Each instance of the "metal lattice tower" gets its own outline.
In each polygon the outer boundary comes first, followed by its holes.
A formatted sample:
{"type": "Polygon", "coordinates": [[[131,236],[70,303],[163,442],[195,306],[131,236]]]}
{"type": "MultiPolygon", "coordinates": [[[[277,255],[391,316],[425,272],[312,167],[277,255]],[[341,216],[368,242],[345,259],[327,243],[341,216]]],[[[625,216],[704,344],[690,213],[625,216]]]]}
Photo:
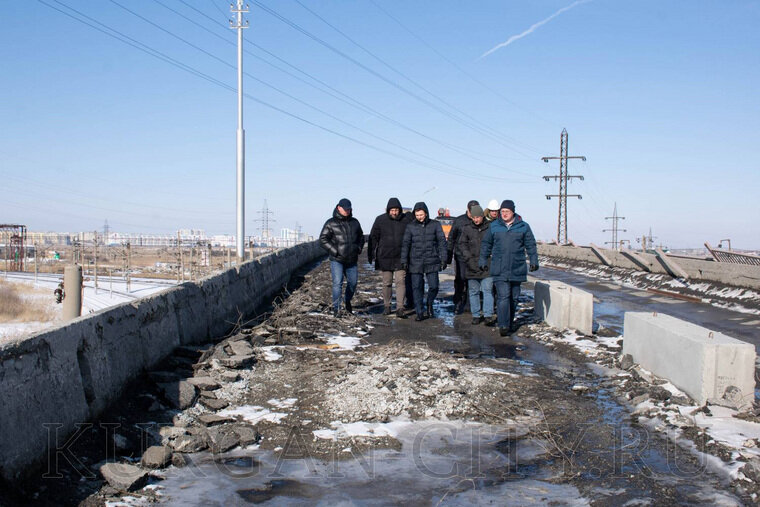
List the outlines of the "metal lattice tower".
{"type": "Polygon", "coordinates": [[[615,250],[619,250],[620,246],[618,243],[618,231],[627,232],[627,229],[619,229],[618,224],[619,220],[625,219],[625,217],[621,217],[617,215],[616,202],[614,206],[613,216],[609,217],[605,217],[605,220],[612,220],[612,228],[602,230],[602,232],[612,232],[612,237],[610,242],[605,242],[605,244],[611,244],[611,248],[615,250]]]}
{"type": "Polygon", "coordinates": [[[584,181],[583,175],[568,175],[568,159],[579,159],[586,161],[586,156],[568,156],[568,134],[565,128],[561,134],[560,153],[560,157],[541,157],[547,164],[549,160],[560,159],[560,175],[543,176],[546,181],[553,179],[559,180],[559,193],[555,195],[546,195],[547,201],[556,196],[559,200],[558,217],[557,242],[561,245],[566,244],[568,240],[567,227],[567,197],[574,197],[582,199],[581,194],[574,194],[568,195],[567,191],[568,187],[568,179],[577,178],[584,181]]]}
{"type": "Polygon", "coordinates": [[[256,212],[262,216],[255,221],[262,223],[259,229],[261,232],[261,238],[263,239],[267,238],[267,239],[271,238],[271,230],[269,226],[270,221],[274,222],[277,220],[270,220],[269,216],[274,214],[268,207],[266,199],[265,198],[262,210],[256,212]]]}

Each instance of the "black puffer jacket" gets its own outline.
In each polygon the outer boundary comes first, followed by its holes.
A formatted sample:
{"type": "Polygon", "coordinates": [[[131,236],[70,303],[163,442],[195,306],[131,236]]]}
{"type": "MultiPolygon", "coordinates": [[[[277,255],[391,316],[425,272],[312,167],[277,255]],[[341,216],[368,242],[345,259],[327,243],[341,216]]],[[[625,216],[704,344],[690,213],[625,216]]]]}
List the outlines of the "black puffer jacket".
{"type": "Polygon", "coordinates": [[[440,222],[430,219],[426,203],[420,202],[415,205],[414,211],[422,209],[427,215],[424,221],[419,223],[414,217],[406,228],[402,244],[401,255],[401,262],[408,264],[408,272],[413,273],[426,273],[438,271],[442,263],[446,263],[447,253],[447,242],[440,222]]]}
{"type": "Polygon", "coordinates": [[[388,202],[385,213],[377,217],[370,232],[368,244],[368,259],[371,264],[374,259],[376,271],[396,271],[401,269],[401,250],[404,233],[412,215],[408,213],[401,212],[394,220],[389,213],[392,208],[402,209],[400,201],[396,198],[391,198],[388,202]]]}
{"type": "MultiPolygon", "coordinates": [[[[484,220],[478,226],[470,219],[468,224],[462,226],[457,249],[457,255],[460,260],[465,263],[466,269],[466,278],[481,280],[490,276],[488,269],[481,271],[478,264],[481,248],[481,243],[483,238],[491,225],[484,220]]],[[[490,258],[488,264],[490,267],[490,258]]]]}
{"type": "Polygon", "coordinates": [[[364,237],[362,229],[358,220],[351,215],[344,217],[339,213],[336,206],[333,212],[333,217],[327,220],[324,225],[320,234],[319,241],[320,245],[328,252],[331,260],[337,261],[349,265],[357,264],[359,254],[360,254],[364,245],[364,237]]]}
{"type": "Polygon", "coordinates": [[[454,255],[461,259],[459,248],[459,242],[462,231],[462,228],[472,221],[470,219],[466,213],[455,217],[452,227],[449,233],[447,242],[448,246],[448,262],[451,263],[454,255]]]}

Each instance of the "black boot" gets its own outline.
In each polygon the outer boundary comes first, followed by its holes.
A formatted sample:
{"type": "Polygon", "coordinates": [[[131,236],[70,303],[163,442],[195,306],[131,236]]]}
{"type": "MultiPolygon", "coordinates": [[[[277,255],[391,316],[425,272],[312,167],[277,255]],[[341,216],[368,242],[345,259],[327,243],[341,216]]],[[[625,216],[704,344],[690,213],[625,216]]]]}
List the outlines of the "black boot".
{"type": "Polygon", "coordinates": [[[505,337],[510,335],[510,332],[508,327],[500,327],[499,330],[500,336],[505,337]]]}
{"type": "Polygon", "coordinates": [[[425,318],[424,312],[423,314],[416,314],[415,321],[423,321],[425,318]]]}
{"type": "Polygon", "coordinates": [[[433,318],[434,316],[433,304],[432,302],[428,302],[427,307],[427,313],[430,318],[433,318]]]}
{"type": "Polygon", "coordinates": [[[350,302],[346,300],[345,305],[345,309],[348,314],[352,314],[352,306],[350,302]]]}
{"type": "Polygon", "coordinates": [[[390,306],[386,306],[384,309],[383,315],[388,316],[389,314],[390,316],[392,312],[390,306]]]}
{"type": "Polygon", "coordinates": [[[403,309],[398,309],[396,312],[396,317],[402,319],[406,319],[406,315],[403,309]]]}

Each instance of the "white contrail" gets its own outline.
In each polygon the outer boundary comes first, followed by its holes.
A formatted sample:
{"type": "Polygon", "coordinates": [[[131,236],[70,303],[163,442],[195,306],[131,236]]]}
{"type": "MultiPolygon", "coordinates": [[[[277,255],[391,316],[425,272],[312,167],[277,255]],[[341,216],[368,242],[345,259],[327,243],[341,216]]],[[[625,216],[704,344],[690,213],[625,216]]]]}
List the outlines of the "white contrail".
{"type": "Polygon", "coordinates": [[[480,56],[478,60],[485,57],[499,49],[507,46],[513,42],[522,38],[530,34],[538,28],[554,18],[578,5],[592,1],[593,0],[577,0],[570,5],[562,8],[550,16],[534,24],[522,33],[512,36],[506,41],[497,45],[480,56]]]}

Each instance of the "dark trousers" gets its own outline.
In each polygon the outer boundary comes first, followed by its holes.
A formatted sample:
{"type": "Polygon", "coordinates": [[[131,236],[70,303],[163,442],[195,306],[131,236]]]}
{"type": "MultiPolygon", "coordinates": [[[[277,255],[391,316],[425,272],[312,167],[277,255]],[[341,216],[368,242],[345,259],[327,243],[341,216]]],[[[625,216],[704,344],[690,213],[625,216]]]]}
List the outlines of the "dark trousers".
{"type": "Polygon", "coordinates": [[[497,305],[498,325],[501,329],[510,327],[514,319],[516,311],[517,303],[520,294],[521,282],[513,282],[498,280],[494,280],[494,284],[497,289],[497,305]]]}
{"type": "Polygon", "coordinates": [[[426,306],[430,307],[438,293],[439,285],[438,271],[426,273],[427,274],[417,273],[412,273],[411,276],[414,299],[415,309],[417,316],[422,316],[426,306]],[[428,289],[426,305],[423,304],[424,296],[424,279],[427,278],[428,289]]]}
{"type": "Polygon", "coordinates": [[[466,269],[466,263],[455,256],[455,271],[454,290],[453,303],[456,305],[465,305],[468,301],[466,269]]]}
{"type": "Polygon", "coordinates": [[[414,294],[412,284],[412,275],[407,269],[405,279],[406,290],[405,294],[406,300],[405,305],[404,303],[405,308],[410,309],[415,307],[414,300],[414,294]]]}

